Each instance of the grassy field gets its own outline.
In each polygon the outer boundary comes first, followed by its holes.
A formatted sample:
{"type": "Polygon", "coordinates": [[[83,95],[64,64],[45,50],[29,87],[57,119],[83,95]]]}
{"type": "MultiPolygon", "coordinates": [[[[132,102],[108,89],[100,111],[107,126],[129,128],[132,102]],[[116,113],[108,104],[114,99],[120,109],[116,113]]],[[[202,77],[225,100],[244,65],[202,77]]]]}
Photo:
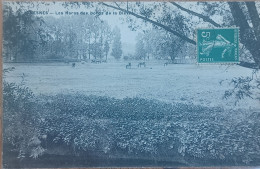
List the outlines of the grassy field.
{"type": "Polygon", "coordinates": [[[42,64],[4,64],[4,68],[14,66],[15,70],[7,75],[9,76],[5,79],[10,82],[23,83],[31,89],[36,94],[46,94],[51,95],[59,93],[72,93],[79,92],[88,95],[107,96],[121,99],[128,97],[138,97],[158,100],[169,103],[177,102],[186,103],[191,103],[206,106],[222,106],[225,108],[259,108],[258,102],[250,99],[245,99],[236,106],[234,106],[234,99],[223,100],[224,91],[233,87],[229,85],[231,78],[243,76],[251,76],[252,70],[238,66],[215,65],[175,64],[171,64],[166,67],[161,63],[149,61],[146,68],[137,68],[137,63],[132,62],[132,69],[124,69],[127,63],[121,62],[96,64],[86,63],[85,64],[77,63],[75,69],[70,65],[60,63],[42,64]]]}
{"type": "MultiPolygon", "coordinates": [[[[126,62],[113,63],[91,64],[92,63],[78,64],[74,68],[69,64],[4,64],[4,67],[15,67],[15,70],[5,74],[4,83],[4,167],[18,167],[14,163],[24,167],[45,167],[47,162],[51,167],[106,166],[154,166],[168,166],[249,165],[259,165],[259,150],[260,146],[259,131],[259,123],[260,115],[258,102],[251,99],[244,99],[235,107],[233,99],[226,100],[222,98],[226,89],[232,88],[229,83],[233,77],[251,76],[252,70],[236,66],[206,65],[178,65],[174,64],[164,67],[162,63],[148,62],[146,67],[137,68],[137,63],[132,63],[132,69],[125,69],[126,62]],[[129,160],[139,159],[131,165],[129,160]]],[[[254,96],[259,91],[255,90],[254,96]]]]}

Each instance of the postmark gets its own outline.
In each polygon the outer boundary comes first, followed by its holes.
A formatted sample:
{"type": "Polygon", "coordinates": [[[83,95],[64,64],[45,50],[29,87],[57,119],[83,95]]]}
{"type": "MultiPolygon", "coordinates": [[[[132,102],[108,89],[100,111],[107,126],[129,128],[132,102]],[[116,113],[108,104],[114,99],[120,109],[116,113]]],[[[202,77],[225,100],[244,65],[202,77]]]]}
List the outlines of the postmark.
{"type": "Polygon", "coordinates": [[[213,29],[197,29],[197,62],[200,63],[239,63],[239,29],[237,28],[215,28],[213,29]]]}

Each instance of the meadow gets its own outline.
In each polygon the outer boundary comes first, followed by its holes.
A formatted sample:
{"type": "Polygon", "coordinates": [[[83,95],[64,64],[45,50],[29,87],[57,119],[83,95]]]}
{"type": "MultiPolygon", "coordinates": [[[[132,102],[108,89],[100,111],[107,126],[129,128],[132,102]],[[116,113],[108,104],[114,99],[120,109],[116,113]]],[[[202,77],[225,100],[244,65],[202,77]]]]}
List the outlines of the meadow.
{"type": "Polygon", "coordinates": [[[224,92],[232,87],[229,82],[235,77],[250,76],[253,70],[237,66],[215,65],[170,64],[164,67],[163,63],[149,61],[145,67],[138,68],[133,61],[131,69],[125,69],[126,62],[103,63],[99,64],[87,63],[76,63],[76,67],[63,63],[5,64],[4,67],[16,67],[4,76],[4,146],[4,167],[46,167],[46,162],[48,167],[125,166],[210,166],[259,165],[260,146],[259,103],[255,100],[248,98],[243,99],[235,107],[233,98],[223,99],[224,92]]]}
{"type": "Polygon", "coordinates": [[[128,97],[137,97],[150,99],[154,99],[169,103],[178,102],[196,104],[206,106],[220,106],[226,108],[259,108],[256,101],[249,99],[245,99],[235,106],[231,97],[229,100],[223,100],[224,91],[231,89],[233,86],[229,84],[233,78],[238,77],[252,76],[252,70],[235,65],[231,66],[225,65],[207,65],[185,64],[171,64],[165,67],[162,62],[154,61],[146,62],[147,66],[140,68],[137,67],[138,62],[132,62],[131,70],[124,67],[129,62],[117,62],[97,64],[89,63],[82,64],[77,62],[75,69],[70,64],[60,63],[45,63],[5,64],[5,68],[14,66],[15,70],[9,73],[6,79],[8,82],[23,83],[28,87],[36,94],[41,94],[54,95],[60,93],[72,93],[79,92],[88,95],[106,96],[113,97],[120,99],[128,97]]]}

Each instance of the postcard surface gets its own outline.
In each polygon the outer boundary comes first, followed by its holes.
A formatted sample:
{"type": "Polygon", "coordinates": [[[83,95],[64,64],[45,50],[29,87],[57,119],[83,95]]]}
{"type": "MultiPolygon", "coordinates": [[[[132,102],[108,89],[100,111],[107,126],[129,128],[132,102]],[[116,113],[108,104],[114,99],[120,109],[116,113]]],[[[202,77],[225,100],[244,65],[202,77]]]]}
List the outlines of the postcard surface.
{"type": "Polygon", "coordinates": [[[168,167],[213,166],[260,166],[260,76],[259,72],[260,62],[260,2],[97,2],[11,2],[3,1],[3,71],[3,168],[45,168],[68,167],[168,167]]]}

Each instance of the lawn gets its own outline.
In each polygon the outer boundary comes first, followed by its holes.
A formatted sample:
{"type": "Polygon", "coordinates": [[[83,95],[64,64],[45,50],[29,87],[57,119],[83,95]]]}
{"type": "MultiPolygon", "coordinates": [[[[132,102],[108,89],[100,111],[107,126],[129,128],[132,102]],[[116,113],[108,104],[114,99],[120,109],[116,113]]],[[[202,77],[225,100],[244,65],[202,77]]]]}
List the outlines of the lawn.
{"type": "Polygon", "coordinates": [[[4,67],[15,67],[15,70],[6,74],[4,86],[4,143],[8,148],[4,148],[4,166],[9,167],[14,167],[18,164],[24,167],[47,167],[43,164],[49,163],[48,167],[54,167],[107,166],[167,166],[250,165],[259,165],[260,140],[259,119],[260,121],[259,103],[251,99],[243,99],[236,107],[232,98],[227,100],[223,99],[224,91],[233,87],[228,85],[232,78],[251,75],[252,70],[236,66],[212,65],[181,65],[171,64],[165,67],[161,63],[147,62],[147,67],[137,68],[137,63],[132,63],[132,69],[126,69],[123,62],[95,64],[88,63],[82,64],[77,63],[75,68],[66,64],[5,64],[4,67]],[[129,164],[129,160],[139,159],[134,163],[129,164]],[[52,159],[59,159],[59,163],[52,159]]]}
{"type": "Polygon", "coordinates": [[[250,99],[245,99],[236,106],[234,106],[234,99],[223,100],[224,91],[233,87],[229,85],[231,78],[243,76],[251,76],[252,70],[238,66],[214,65],[176,64],[171,64],[166,67],[161,63],[150,61],[145,68],[137,68],[137,63],[132,62],[132,69],[125,69],[126,62],[118,62],[97,64],[85,63],[86,64],[77,63],[74,69],[71,65],[63,64],[4,64],[4,68],[14,66],[15,70],[9,74],[6,80],[12,82],[21,83],[22,80],[35,94],[42,94],[53,95],[59,93],[72,93],[79,92],[88,95],[107,96],[121,99],[128,97],[138,97],[158,100],[169,103],[177,102],[190,104],[191,103],[206,106],[220,106],[226,108],[259,108],[258,102],[250,99]]]}

